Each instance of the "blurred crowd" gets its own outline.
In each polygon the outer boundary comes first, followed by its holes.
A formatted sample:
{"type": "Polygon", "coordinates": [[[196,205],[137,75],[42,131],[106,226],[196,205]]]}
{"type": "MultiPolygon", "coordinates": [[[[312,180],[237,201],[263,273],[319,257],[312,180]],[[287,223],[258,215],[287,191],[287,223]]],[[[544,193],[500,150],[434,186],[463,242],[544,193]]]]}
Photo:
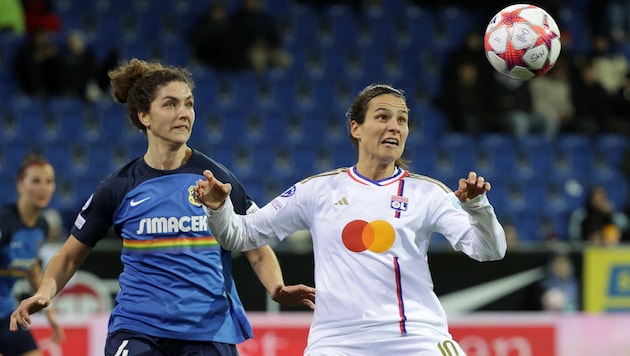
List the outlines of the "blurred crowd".
{"type": "Polygon", "coordinates": [[[483,36],[478,30],[467,35],[464,47],[451,58],[452,64],[446,66],[444,89],[437,99],[437,103],[447,115],[451,131],[477,135],[489,132],[505,132],[517,138],[532,134],[541,134],[552,140],[562,133],[579,133],[591,136],[606,133],[630,134],[630,123],[627,119],[627,113],[630,106],[630,70],[627,57],[619,51],[611,37],[602,32],[592,35],[592,51],[588,53],[571,53],[570,33],[563,33],[561,55],[555,65],[547,74],[525,82],[511,79],[496,72],[477,54],[483,50],[483,36]]]}
{"type": "Polygon", "coordinates": [[[12,32],[24,37],[10,63],[14,70],[14,76],[18,89],[23,95],[43,98],[44,99],[55,96],[74,96],[90,101],[98,100],[109,88],[109,81],[107,77],[107,71],[115,66],[119,59],[115,50],[102,60],[99,60],[80,29],[64,31],[62,21],[55,11],[54,2],[50,0],[5,0],[0,7],[0,12],[4,16],[0,22],[0,28],[5,32],[12,32]]]}
{"type": "MultiPolygon", "coordinates": [[[[534,133],[553,138],[563,132],[575,132],[593,135],[600,133],[630,133],[630,123],[624,118],[630,107],[630,72],[627,55],[621,51],[630,40],[627,35],[630,21],[630,1],[586,1],[582,7],[587,22],[588,50],[574,51],[573,36],[568,26],[563,26],[563,11],[572,1],[548,0],[536,3],[552,13],[561,27],[562,53],[554,68],[546,75],[527,82],[515,81],[495,73],[483,55],[483,29],[486,23],[472,23],[469,34],[442,65],[442,87],[431,100],[447,115],[449,131],[467,133],[475,136],[488,132],[505,132],[518,137],[534,133]]],[[[107,73],[121,58],[114,47],[105,58],[98,58],[80,29],[66,29],[55,11],[55,2],[50,0],[4,0],[0,6],[0,30],[24,35],[24,40],[12,60],[18,88],[22,94],[38,96],[75,95],[90,101],[98,100],[108,89],[107,73]]],[[[293,64],[293,54],[284,47],[279,21],[261,0],[241,0],[233,7],[226,1],[214,0],[201,10],[187,34],[186,40],[195,59],[199,64],[220,72],[265,71],[276,68],[287,68],[293,64]]],[[[357,1],[353,0],[338,0],[318,1],[300,0],[305,4],[321,10],[333,5],[349,6],[359,19],[366,9],[378,8],[382,0],[357,1]]],[[[424,7],[456,5],[475,13],[494,13],[503,6],[497,1],[480,4],[451,0],[444,2],[417,2],[424,7]]]]}
{"type": "MultiPolygon", "coordinates": [[[[630,135],[630,123],[626,117],[630,109],[630,67],[627,54],[623,52],[630,41],[630,1],[578,1],[588,25],[588,50],[575,50],[573,32],[567,25],[563,10],[576,1],[547,0],[536,3],[554,16],[561,27],[562,51],[559,60],[547,74],[526,82],[513,80],[494,72],[483,54],[483,32],[486,22],[473,22],[463,40],[441,65],[441,84],[431,103],[445,114],[448,131],[476,137],[487,133],[498,132],[518,138],[530,135],[542,135],[552,140],[564,133],[578,133],[592,136],[609,133],[630,135]]],[[[98,57],[81,29],[65,28],[55,9],[56,2],[51,0],[3,0],[0,4],[0,31],[18,34],[24,38],[11,60],[18,91],[23,95],[47,98],[54,96],[71,96],[92,102],[109,95],[107,72],[122,59],[115,46],[105,56],[98,57]]],[[[280,20],[262,0],[240,0],[236,3],[214,0],[199,11],[184,39],[196,63],[218,72],[262,72],[294,65],[294,54],[284,46],[280,20]]],[[[626,207],[615,207],[607,198],[607,194],[615,194],[600,186],[593,186],[587,203],[570,217],[568,240],[609,245],[629,239],[626,207]]],[[[295,0],[322,13],[330,6],[344,6],[350,8],[357,18],[362,19],[364,12],[378,10],[384,0],[295,0]]],[[[456,5],[484,20],[504,6],[503,2],[493,1],[478,3],[451,0],[447,1],[408,1],[429,8],[456,5]]],[[[517,245],[519,240],[517,230],[507,225],[511,245],[517,245]]],[[[630,178],[630,152],[621,168],[630,178]]]]}

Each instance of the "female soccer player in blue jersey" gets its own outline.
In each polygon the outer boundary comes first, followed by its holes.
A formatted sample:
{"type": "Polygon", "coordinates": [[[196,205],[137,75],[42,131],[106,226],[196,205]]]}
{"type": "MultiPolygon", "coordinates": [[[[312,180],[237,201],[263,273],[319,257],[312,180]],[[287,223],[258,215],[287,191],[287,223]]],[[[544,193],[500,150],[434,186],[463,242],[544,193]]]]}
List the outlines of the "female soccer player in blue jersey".
{"type": "MultiPolygon", "coordinates": [[[[134,125],[146,134],[149,147],[144,155],[133,160],[100,183],[78,214],[67,241],[49,263],[44,273],[42,285],[34,295],[21,303],[11,316],[10,329],[14,331],[31,323],[29,315],[48,305],[88,256],[91,248],[105,236],[110,226],[122,240],[121,258],[124,269],[119,278],[120,290],[110,317],[104,355],[237,355],[236,345],[253,335],[239,298],[232,275],[231,254],[220,247],[208,228],[206,215],[194,194],[195,184],[204,168],[210,167],[222,180],[230,182],[234,188],[232,195],[236,211],[243,214],[250,213],[258,209],[237,179],[223,166],[187,145],[195,119],[192,77],[187,70],[133,59],[109,72],[115,99],[127,105],[128,117],[134,125]]],[[[306,286],[285,286],[276,256],[268,245],[247,252],[248,258],[256,274],[274,299],[284,305],[308,304],[314,297],[314,290],[306,286]]]]}
{"type": "Polygon", "coordinates": [[[312,356],[417,355],[463,356],[464,352],[449,334],[445,312],[433,290],[433,285],[427,261],[427,251],[431,233],[442,233],[454,248],[479,261],[503,259],[506,249],[505,234],[485,194],[492,187],[473,171],[459,181],[458,189],[453,191],[437,180],[407,171],[402,156],[409,131],[409,112],[403,92],[388,85],[371,85],[358,94],[348,113],[348,124],[350,139],[358,150],[358,159],[354,166],[323,173],[307,178],[291,187],[256,213],[240,218],[233,213],[233,202],[227,198],[232,187],[210,169],[204,172],[206,180],[200,180],[195,188],[197,196],[207,208],[209,223],[219,242],[227,249],[248,250],[272,241],[282,240],[297,230],[309,229],[313,239],[317,301],[305,355],[312,356]]]}
{"type": "MultiPolygon", "coordinates": [[[[41,268],[38,253],[40,246],[45,242],[49,229],[48,223],[41,214],[42,210],[47,207],[55,190],[55,176],[53,167],[43,158],[36,155],[28,154],[18,170],[17,179],[18,202],[0,206],[0,324],[7,326],[9,322],[11,312],[16,308],[16,302],[12,293],[13,287],[18,279],[27,278],[34,290],[39,287],[41,280],[41,268]]],[[[30,331],[22,328],[15,333],[10,333],[6,326],[0,330],[0,355],[29,356],[35,356],[42,355],[30,331]]],[[[54,310],[50,307],[45,310],[53,332],[52,339],[57,342],[64,341],[64,332],[57,320],[54,310]]]]}

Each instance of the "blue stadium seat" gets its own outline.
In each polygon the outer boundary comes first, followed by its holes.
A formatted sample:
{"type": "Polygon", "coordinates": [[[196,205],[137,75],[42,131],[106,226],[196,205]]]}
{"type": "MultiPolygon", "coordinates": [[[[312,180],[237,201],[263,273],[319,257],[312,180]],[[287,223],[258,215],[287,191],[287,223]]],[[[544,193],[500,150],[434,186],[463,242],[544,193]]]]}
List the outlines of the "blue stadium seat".
{"type": "Polygon", "coordinates": [[[4,174],[0,174],[0,204],[4,204],[14,202],[17,200],[17,193],[16,188],[15,173],[10,174],[6,174],[2,173],[4,174]]]}
{"type": "Polygon", "coordinates": [[[94,179],[99,180],[111,174],[120,167],[114,160],[112,146],[102,145],[88,145],[81,147],[75,147],[75,149],[81,149],[86,151],[87,161],[85,176],[94,179]]]}
{"type": "Polygon", "coordinates": [[[325,149],[329,150],[329,154],[332,160],[332,166],[335,168],[344,167],[348,167],[352,166],[356,164],[357,156],[356,150],[349,141],[341,141],[333,146],[325,147],[320,147],[320,149],[325,149]]]}
{"type": "Polygon", "coordinates": [[[445,135],[437,141],[438,145],[437,149],[437,158],[434,170],[435,174],[442,179],[448,181],[455,181],[461,177],[465,177],[469,171],[474,170],[476,158],[475,157],[474,142],[471,136],[467,135],[450,133],[445,135]]]}
{"type": "Polygon", "coordinates": [[[558,229],[562,229],[562,227],[556,219],[548,216],[544,216],[539,214],[534,211],[528,211],[513,217],[511,222],[516,228],[518,232],[520,241],[525,245],[538,243],[548,241],[557,237],[558,229]]]}
{"type": "Polygon", "coordinates": [[[546,179],[552,174],[554,161],[553,160],[554,151],[552,146],[550,140],[543,136],[537,135],[530,135],[516,140],[516,144],[518,159],[515,169],[516,174],[524,178],[535,177],[540,177],[546,179]]]}
{"type": "Polygon", "coordinates": [[[473,13],[460,7],[447,5],[439,7],[436,11],[436,16],[434,20],[434,23],[436,35],[436,45],[440,48],[442,52],[449,52],[453,51],[460,46],[464,37],[469,30],[472,22],[475,20],[473,13]]]}
{"type": "Polygon", "coordinates": [[[19,138],[20,130],[23,124],[21,124],[15,115],[11,110],[5,109],[0,112],[0,142],[6,143],[11,142],[17,142],[19,138]]]}
{"type": "Polygon", "coordinates": [[[267,142],[278,142],[279,140],[284,144],[292,146],[311,145],[317,145],[321,139],[324,132],[324,126],[320,121],[312,120],[308,117],[289,111],[291,112],[273,112],[266,115],[268,121],[273,121],[273,125],[277,126],[270,131],[278,136],[267,137],[267,142]]]}
{"type": "Polygon", "coordinates": [[[125,105],[115,103],[111,98],[103,98],[94,103],[87,109],[86,118],[86,129],[89,133],[95,129],[98,133],[98,140],[105,140],[120,139],[124,134],[129,121],[125,105]]]}
{"type": "Polygon", "coordinates": [[[267,146],[263,149],[267,150],[266,154],[271,154],[270,174],[274,177],[280,180],[288,179],[293,177],[296,171],[296,164],[293,149],[292,147],[281,144],[277,144],[274,146],[267,146]]]}
{"type": "Polygon", "coordinates": [[[320,40],[320,27],[319,18],[317,14],[310,6],[298,4],[296,4],[291,7],[291,16],[289,19],[291,22],[291,36],[285,39],[287,40],[285,44],[289,49],[295,49],[304,44],[318,44],[320,40]]]}
{"type": "Polygon", "coordinates": [[[332,165],[328,162],[319,161],[316,148],[309,144],[301,144],[290,147],[294,169],[291,178],[296,181],[320,172],[332,169],[332,165]]]}
{"type": "Polygon", "coordinates": [[[68,140],[67,133],[74,132],[78,134],[73,135],[73,141],[92,142],[97,141],[99,132],[95,131],[87,131],[85,124],[85,113],[87,109],[86,104],[81,99],[72,97],[62,97],[60,98],[53,98],[48,102],[49,118],[45,131],[47,141],[68,140]]]}
{"type": "Polygon", "coordinates": [[[375,83],[392,83],[395,78],[386,76],[387,55],[391,54],[394,49],[387,49],[388,43],[381,45],[386,48],[379,48],[378,50],[367,48],[366,49],[357,47],[349,50],[349,52],[354,59],[347,60],[348,74],[352,77],[364,82],[375,83]]]}
{"type": "Polygon", "coordinates": [[[45,122],[49,115],[48,109],[41,99],[20,96],[16,98],[8,103],[8,111],[15,117],[17,125],[16,140],[26,142],[35,142],[39,143],[45,141],[45,122]]]}
{"type": "Polygon", "coordinates": [[[202,69],[204,75],[197,75],[196,77],[195,88],[193,93],[195,97],[195,110],[197,115],[204,115],[222,108],[218,106],[219,90],[220,92],[219,84],[213,74],[214,73],[202,69]]]}
{"type": "MultiPolygon", "coordinates": [[[[400,22],[400,24],[408,27],[406,34],[409,38],[410,47],[417,47],[417,44],[421,43],[423,48],[427,48],[430,52],[435,49],[435,45],[434,41],[435,37],[434,14],[429,9],[416,6],[408,6],[402,14],[398,14],[404,18],[400,22]]],[[[398,42],[402,46],[406,44],[398,42]]]]}
{"type": "Polygon", "coordinates": [[[512,220],[512,223],[516,228],[518,232],[520,241],[525,243],[525,244],[533,242],[540,242],[545,240],[545,231],[542,231],[544,226],[543,226],[541,218],[536,212],[530,211],[525,212],[521,213],[512,220]]]}
{"type": "Polygon", "coordinates": [[[263,180],[259,178],[261,177],[243,178],[239,177],[240,182],[241,182],[250,198],[260,207],[264,206],[269,200],[265,192],[263,180]]]}
{"type": "Polygon", "coordinates": [[[597,159],[601,160],[603,170],[606,169],[613,171],[618,171],[622,166],[625,155],[630,147],[630,140],[626,135],[620,134],[601,134],[595,139],[594,146],[595,152],[597,159]]]}
{"type": "MultiPolygon", "coordinates": [[[[431,176],[435,169],[437,157],[437,152],[436,148],[437,144],[436,141],[428,139],[410,141],[408,138],[405,148],[405,152],[403,156],[411,161],[410,164],[410,169],[412,172],[424,175],[431,176]]],[[[410,136],[415,134],[410,132],[410,136]]]]}
{"type": "Polygon", "coordinates": [[[573,134],[565,134],[559,136],[556,141],[555,149],[554,168],[554,174],[567,177],[587,176],[592,173],[594,158],[593,146],[590,137],[585,135],[573,134]]]}
{"type": "Polygon", "coordinates": [[[338,49],[348,46],[350,44],[357,44],[360,40],[358,24],[356,14],[349,8],[344,6],[334,5],[324,9],[322,20],[327,26],[330,33],[330,41],[326,40],[326,36],[320,36],[322,42],[319,42],[324,46],[331,46],[338,49]]]}
{"type": "Polygon", "coordinates": [[[5,142],[0,142],[0,163],[2,174],[7,174],[11,177],[14,177],[17,173],[18,168],[27,154],[32,153],[39,153],[37,148],[37,143],[33,143],[28,141],[25,141],[20,144],[5,142]]]}
{"type": "Polygon", "coordinates": [[[196,146],[194,147],[200,150],[200,151],[219,163],[227,166],[228,165],[235,161],[235,151],[234,147],[226,145],[204,145],[200,146],[196,146]]]}
{"type": "Polygon", "coordinates": [[[318,82],[320,83],[315,83],[310,86],[312,94],[313,105],[316,107],[325,108],[333,110],[337,110],[341,113],[345,112],[344,111],[342,103],[338,99],[337,87],[333,84],[325,82],[318,82]]]}
{"type": "Polygon", "coordinates": [[[271,114],[267,117],[264,113],[247,113],[244,117],[244,128],[240,135],[246,145],[250,145],[265,144],[272,145],[282,138],[282,133],[284,129],[282,120],[277,118],[275,114],[271,114]]]}
{"type": "Polygon", "coordinates": [[[243,145],[235,149],[234,161],[230,163],[231,169],[239,179],[245,179],[253,177],[262,177],[273,176],[273,167],[274,153],[273,148],[268,145],[262,144],[257,145],[251,144],[249,145],[243,145]]]}
{"type": "Polygon", "coordinates": [[[413,94],[408,93],[407,95],[410,106],[411,112],[410,111],[411,125],[415,126],[416,134],[407,138],[411,140],[430,138],[440,138],[446,133],[446,119],[443,113],[437,108],[432,105],[419,101],[410,100],[413,94]]]}
{"type": "Polygon", "coordinates": [[[570,212],[578,208],[583,206],[586,202],[587,189],[591,183],[586,179],[567,178],[551,176],[550,182],[561,196],[560,199],[565,205],[563,210],[564,214],[570,212]]]}
{"type": "Polygon", "coordinates": [[[345,47],[342,48],[332,47],[325,50],[321,53],[323,61],[325,75],[346,78],[350,77],[348,65],[348,53],[352,50],[345,47]]]}
{"type": "Polygon", "coordinates": [[[507,181],[503,180],[493,180],[491,183],[492,187],[490,192],[487,193],[487,197],[494,208],[496,213],[500,220],[505,217],[506,218],[511,216],[515,214],[514,210],[510,204],[509,199],[509,189],[510,185],[507,181]]]}
{"type": "MultiPolygon", "coordinates": [[[[246,113],[239,110],[229,110],[220,112],[216,118],[222,120],[222,134],[224,138],[228,138],[234,141],[248,143],[242,140],[245,134],[246,126],[246,113]]],[[[193,134],[197,131],[193,130],[193,134]]]]}
{"type": "Polygon", "coordinates": [[[511,180],[507,181],[507,187],[506,208],[514,214],[521,214],[529,211],[533,211],[541,213],[546,212],[550,209],[548,199],[549,190],[547,185],[535,178],[524,179],[516,178],[511,180]]]}
{"type": "Polygon", "coordinates": [[[187,44],[180,41],[164,43],[159,44],[159,51],[163,60],[166,64],[183,67],[188,67],[191,61],[192,56],[190,46],[187,44]]]}
{"type": "Polygon", "coordinates": [[[74,219],[80,208],[93,192],[101,180],[84,179],[80,177],[75,177],[70,175],[60,174],[57,177],[57,188],[50,206],[61,211],[61,212],[65,212],[74,219]]]}
{"type": "Polygon", "coordinates": [[[57,172],[64,172],[69,171],[73,169],[72,158],[70,146],[70,142],[57,141],[49,143],[45,146],[45,155],[57,172]]]}
{"type": "Polygon", "coordinates": [[[514,170],[518,156],[515,148],[513,139],[509,136],[504,134],[487,134],[481,136],[478,140],[477,145],[478,149],[477,162],[479,169],[479,174],[483,174],[489,181],[494,182],[498,180],[503,180],[513,175],[514,170]]]}
{"type": "Polygon", "coordinates": [[[576,200],[580,199],[581,193],[571,189],[571,182],[567,183],[566,179],[558,177],[554,177],[549,180],[541,183],[545,185],[547,192],[546,201],[543,206],[539,207],[541,211],[549,215],[557,215],[568,214],[575,209],[576,200]],[[566,199],[570,195],[574,196],[570,199],[566,199]]]}

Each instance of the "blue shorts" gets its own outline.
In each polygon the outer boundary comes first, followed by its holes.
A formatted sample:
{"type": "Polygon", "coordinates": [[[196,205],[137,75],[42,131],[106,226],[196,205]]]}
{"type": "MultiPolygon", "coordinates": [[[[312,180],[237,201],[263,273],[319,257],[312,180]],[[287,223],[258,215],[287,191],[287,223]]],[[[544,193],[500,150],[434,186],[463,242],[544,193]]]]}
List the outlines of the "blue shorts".
{"type": "Polygon", "coordinates": [[[20,355],[27,352],[38,350],[37,344],[30,330],[19,327],[17,332],[13,332],[9,331],[10,314],[5,317],[0,318],[0,355],[9,356],[13,356],[20,355]]]}
{"type": "Polygon", "coordinates": [[[239,356],[235,345],[216,342],[198,341],[182,340],[162,338],[145,335],[137,332],[125,330],[118,330],[107,336],[105,348],[105,356],[117,356],[121,355],[136,356],[191,356],[195,355],[212,356],[239,356]]]}

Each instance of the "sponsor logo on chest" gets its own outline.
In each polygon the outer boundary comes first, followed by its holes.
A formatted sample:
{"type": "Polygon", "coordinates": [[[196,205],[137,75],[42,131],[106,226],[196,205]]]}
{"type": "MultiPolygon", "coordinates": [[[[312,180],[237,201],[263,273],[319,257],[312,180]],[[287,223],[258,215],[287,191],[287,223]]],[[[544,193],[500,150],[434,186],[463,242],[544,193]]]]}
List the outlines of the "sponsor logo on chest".
{"type": "Polygon", "coordinates": [[[140,220],[139,226],[136,232],[138,235],[143,234],[170,234],[208,231],[208,221],[206,215],[198,215],[199,216],[167,217],[158,217],[144,218],[140,220]]]}

